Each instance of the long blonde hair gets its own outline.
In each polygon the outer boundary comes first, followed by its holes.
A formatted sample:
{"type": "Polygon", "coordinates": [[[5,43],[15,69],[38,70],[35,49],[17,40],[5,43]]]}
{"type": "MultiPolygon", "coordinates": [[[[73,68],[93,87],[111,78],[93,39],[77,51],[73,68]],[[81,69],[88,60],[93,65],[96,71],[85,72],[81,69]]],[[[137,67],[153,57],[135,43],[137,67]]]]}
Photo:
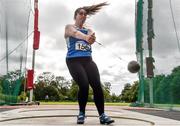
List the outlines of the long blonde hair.
{"type": "Polygon", "coordinates": [[[76,9],[74,13],[74,18],[75,20],[76,16],[81,9],[85,10],[87,15],[89,15],[90,16],[95,14],[104,6],[110,5],[106,2],[104,2],[102,3],[96,4],[94,5],[81,7],[76,9]]]}

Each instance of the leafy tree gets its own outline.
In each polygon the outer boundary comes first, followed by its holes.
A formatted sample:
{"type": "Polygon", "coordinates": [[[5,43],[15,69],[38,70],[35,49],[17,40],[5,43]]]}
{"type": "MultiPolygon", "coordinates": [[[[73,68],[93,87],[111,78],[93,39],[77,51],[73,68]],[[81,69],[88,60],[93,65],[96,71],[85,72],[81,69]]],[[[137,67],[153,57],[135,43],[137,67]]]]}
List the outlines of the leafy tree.
{"type": "Polygon", "coordinates": [[[44,72],[37,77],[37,82],[43,81],[44,82],[48,85],[50,85],[51,82],[55,80],[55,75],[53,73],[49,72],[44,72]]]}
{"type": "Polygon", "coordinates": [[[3,85],[4,76],[0,76],[0,93],[2,93],[3,87],[2,89],[3,85]]]}
{"type": "Polygon", "coordinates": [[[172,73],[179,73],[180,71],[180,66],[175,67],[172,71],[172,73]]]}
{"type": "Polygon", "coordinates": [[[115,93],[112,93],[111,98],[111,102],[120,102],[120,97],[118,95],[117,97],[115,93]]]}
{"type": "Polygon", "coordinates": [[[71,80],[72,85],[71,85],[69,93],[69,99],[73,101],[77,101],[78,90],[78,86],[76,82],[73,80],[71,80]]]}
{"type": "Polygon", "coordinates": [[[1,76],[0,79],[0,92],[1,94],[3,90],[2,85],[3,78],[1,76]]]}
{"type": "Polygon", "coordinates": [[[124,89],[122,91],[120,96],[121,100],[122,101],[126,102],[130,102],[130,98],[129,98],[131,86],[128,82],[126,85],[125,83],[124,89]]]}
{"type": "Polygon", "coordinates": [[[105,82],[103,83],[104,85],[104,90],[108,93],[110,94],[111,87],[111,83],[109,82],[105,82]]]}
{"type": "Polygon", "coordinates": [[[92,88],[90,87],[89,89],[88,102],[93,102],[94,101],[94,97],[92,88]]]}
{"type": "Polygon", "coordinates": [[[49,85],[44,88],[43,100],[45,100],[45,96],[48,95],[49,99],[49,100],[54,101],[59,101],[60,100],[60,96],[57,89],[54,87],[49,85]]]}
{"type": "Polygon", "coordinates": [[[71,83],[64,78],[66,77],[58,76],[57,76],[55,80],[56,82],[59,93],[65,97],[68,98],[68,93],[70,89],[70,85],[71,83]]]}
{"type": "Polygon", "coordinates": [[[35,85],[34,93],[35,97],[35,100],[44,100],[45,96],[46,95],[44,90],[46,86],[47,86],[45,82],[41,81],[36,84],[35,85]]]}
{"type": "Polygon", "coordinates": [[[160,75],[156,75],[153,80],[153,84],[154,98],[154,102],[157,103],[158,103],[158,102],[160,98],[159,91],[160,93],[159,89],[160,91],[160,85],[161,87],[160,83],[165,77],[166,76],[162,74],[160,75]]]}
{"type": "Polygon", "coordinates": [[[171,92],[172,96],[172,103],[180,104],[180,98],[179,100],[180,94],[180,90],[179,92],[180,88],[180,66],[179,66],[175,68],[174,68],[172,72],[173,79],[172,80],[171,84],[170,84],[172,88],[172,94],[171,92]]]}
{"type": "Polygon", "coordinates": [[[137,81],[133,83],[129,91],[129,102],[133,102],[137,101],[138,97],[138,85],[139,85],[138,81],[137,81]]]}
{"type": "Polygon", "coordinates": [[[111,100],[110,90],[111,88],[111,83],[109,82],[105,82],[101,85],[103,90],[105,102],[110,102],[111,100]]]}

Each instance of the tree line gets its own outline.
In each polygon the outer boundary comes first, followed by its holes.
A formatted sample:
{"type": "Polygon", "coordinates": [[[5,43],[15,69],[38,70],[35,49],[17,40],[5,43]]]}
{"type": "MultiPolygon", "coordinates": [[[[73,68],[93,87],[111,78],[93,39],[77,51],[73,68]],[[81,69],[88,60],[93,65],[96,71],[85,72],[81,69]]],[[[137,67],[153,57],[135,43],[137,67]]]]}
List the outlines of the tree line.
{"type": "MultiPolygon", "coordinates": [[[[65,77],[61,76],[55,76],[53,73],[49,72],[44,72],[37,77],[37,81],[35,81],[34,88],[34,100],[41,101],[47,100],[50,101],[77,101],[77,97],[78,87],[75,81],[71,80],[67,80],[65,77]]],[[[179,93],[180,87],[180,66],[174,68],[170,74],[168,75],[160,74],[162,75],[156,75],[153,79],[153,91],[154,103],[163,103],[163,104],[167,103],[180,104],[180,91],[179,93]]],[[[106,102],[136,102],[138,99],[139,83],[140,82],[136,81],[131,84],[129,83],[125,84],[123,90],[122,90],[120,95],[117,95],[114,93],[111,94],[111,86],[112,86],[110,82],[103,82],[102,85],[106,102]]],[[[144,84],[144,90],[145,102],[149,103],[149,79],[145,77],[144,84]]],[[[24,90],[25,78],[22,79],[22,84],[20,88],[19,96],[18,96],[20,100],[25,100],[25,97],[28,96],[28,91],[24,90]]],[[[4,85],[3,82],[6,78],[5,76],[1,76],[0,79],[0,93],[1,95],[5,91],[4,87],[6,86],[7,89],[7,85],[4,85]]],[[[90,87],[88,100],[89,102],[93,101],[93,91],[90,87]]],[[[9,88],[9,89],[13,87],[13,82],[9,88]]],[[[14,75],[16,73],[14,72],[10,72],[14,75]]],[[[10,80],[13,81],[15,80],[10,80]]]]}
{"type": "MultiPolygon", "coordinates": [[[[153,78],[153,99],[154,103],[161,104],[180,104],[180,66],[178,66],[174,68],[171,73],[167,75],[163,74],[157,75],[153,78]]],[[[125,84],[124,88],[121,93],[120,97],[121,101],[129,102],[133,102],[137,101],[139,95],[140,95],[138,91],[139,91],[139,82],[137,81],[138,82],[134,82],[134,84],[125,84]]],[[[150,102],[149,95],[149,79],[147,78],[145,78],[144,83],[144,99],[145,103],[149,103],[150,102]]]]}
{"type": "MultiPolygon", "coordinates": [[[[180,104],[180,66],[176,66],[169,75],[163,75],[165,74],[157,75],[153,78],[153,95],[154,103],[165,104],[180,104]]],[[[149,81],[146,77],[145,82],[145,102],[148,102],[149,104],[149,88],[148,81],[149,81]]]]}
{"type": "MultiPolygon", "coordinates": [[[[37,77],[37,81],[35,82],[34,95],[35,100],[42,101],[42,100],[57,101],[77,101],[78,86],[76,82],[73,80],[67,80],[65,77],[61,76],[55,76],[53,73],[49,72],[43,72],[42,74],[37,77]]],[[[107,102],[116,102],[120,101],[119,97],[114,94],[111,95],[111,83],[109,82],[105,82],[103,83],[102,84],[102,85],[106,103],[107,102]]],[[[93,101],[93,91],[90,87],[88,99],[89,102],[93,101]]]]}

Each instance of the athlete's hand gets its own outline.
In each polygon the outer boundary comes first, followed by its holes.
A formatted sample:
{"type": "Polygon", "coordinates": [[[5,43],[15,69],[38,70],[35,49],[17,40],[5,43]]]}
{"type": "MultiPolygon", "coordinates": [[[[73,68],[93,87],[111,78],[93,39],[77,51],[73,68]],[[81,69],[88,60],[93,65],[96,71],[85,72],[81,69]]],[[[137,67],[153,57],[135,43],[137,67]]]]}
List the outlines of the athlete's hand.
{"type": "Polygon", "coordinates": [[[95,33],[93,33],[89,35],[88,34],[86,40],[89,44],[93,44],[95,41],[96,40],[95,33]]]}

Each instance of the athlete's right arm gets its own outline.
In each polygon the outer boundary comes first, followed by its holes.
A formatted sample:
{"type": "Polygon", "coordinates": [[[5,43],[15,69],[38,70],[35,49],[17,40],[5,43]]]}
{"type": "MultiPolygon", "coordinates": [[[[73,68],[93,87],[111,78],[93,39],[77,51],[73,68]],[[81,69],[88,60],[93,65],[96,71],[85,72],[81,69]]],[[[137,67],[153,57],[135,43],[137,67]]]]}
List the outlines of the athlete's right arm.
{"type": "Polygon", "coordinates": [[[72,37],[79,38],[77,39],[82,39],[86,41],[91,44],[92,44],[92,36],[93,38],[95,37],[91,35],[87,35],[79,31],[75,28],[74,27],[73,25],[66,25],[65,29],[65,33],[64,37],[66,38],[71,36],[72,37]]]}
{"type": "Polygon", "coordinates": [[[70,36],[73,37],[80,39],[87,40],[87,35],[81,32],[76,29],[75,29],[73,25],[66,25],[65,30],[65,38],[70,37],[70,36]]]}

